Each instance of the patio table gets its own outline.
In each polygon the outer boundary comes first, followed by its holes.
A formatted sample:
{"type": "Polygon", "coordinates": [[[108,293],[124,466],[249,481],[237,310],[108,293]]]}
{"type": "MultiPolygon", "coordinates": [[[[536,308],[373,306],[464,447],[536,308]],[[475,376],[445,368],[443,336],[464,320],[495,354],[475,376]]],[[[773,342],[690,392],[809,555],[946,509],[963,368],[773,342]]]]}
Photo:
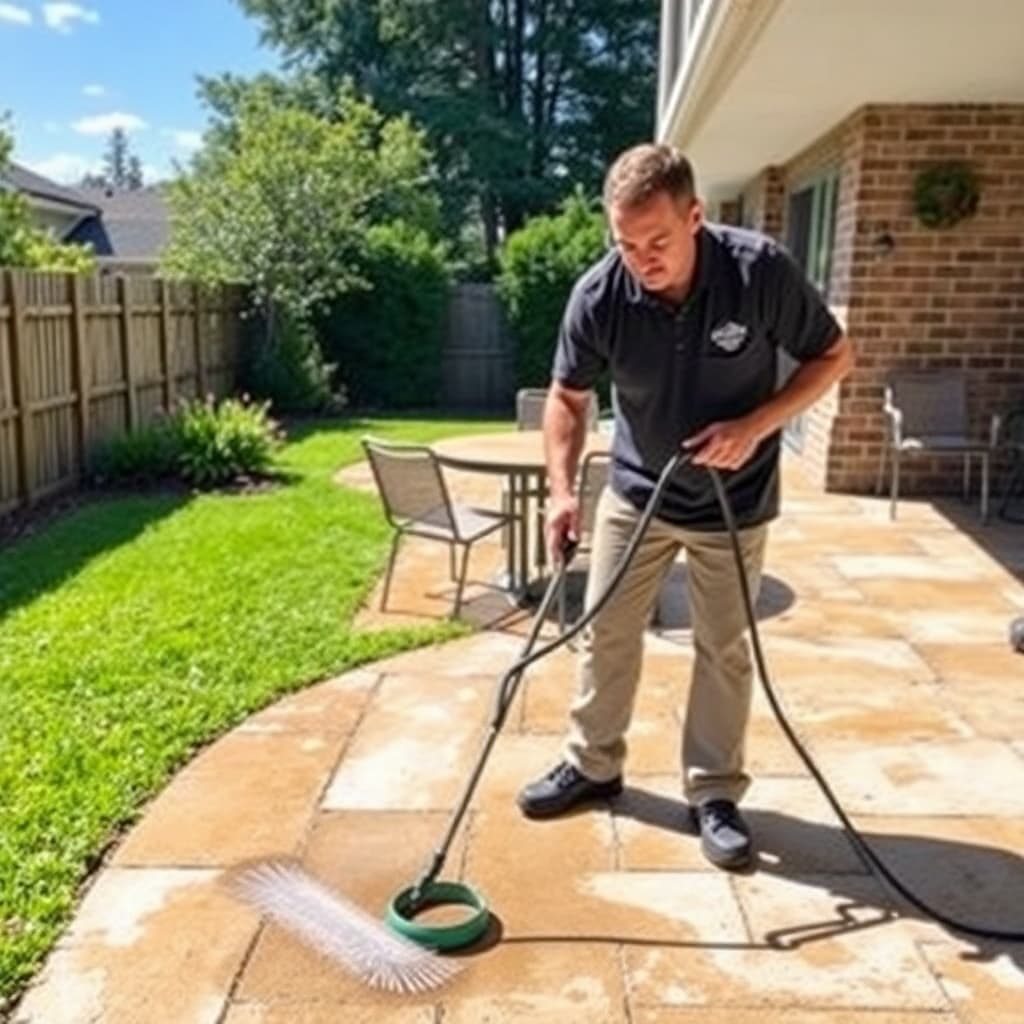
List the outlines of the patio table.
{"type": "MultiPolygon", "coordinates": [[[[542,432],[538,430],[492,433],[451,438],[433,444],[432,449],[441,466],[455,470],[500,476],[506,479],[509,507],[515,520],[507,535],[507,570],[504,586],[519,599],[528,599],[532,568],[538,570],[538,576],[543,572],[546,557],[543,533],[539,526],[536,532],[536,552],[532,567],[530,560],[530,534],[531,504],[538,522],[543,513],[547,495],[547,478],[542,432]]],[[[609,451],[611,436],[602,432],[593,432],[586,435],[584,453],[609,451]]]]}

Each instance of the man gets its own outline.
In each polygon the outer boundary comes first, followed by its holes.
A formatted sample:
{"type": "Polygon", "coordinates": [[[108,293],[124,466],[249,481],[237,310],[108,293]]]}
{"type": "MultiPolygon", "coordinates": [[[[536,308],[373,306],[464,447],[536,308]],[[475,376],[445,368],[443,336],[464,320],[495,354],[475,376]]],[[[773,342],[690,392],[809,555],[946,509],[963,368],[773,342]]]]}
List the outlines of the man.
{"type": "Polygon", "coordinates": [[[852,366],[851,346],[826,306],[789,256],[770,238],[745,230],[705,223],[689,163],[681,153],[666,145],[642,145],[622,153],[607,173],[603,202],[615,247],[577,281],[564,314],[543,421],[550,494],[546,525],[548,545],[556,559],[566,536],[577,536],[579,511],[573,485],[585,435],[588,394],[606,367],[612,378],[615,421],[610,484],[599,500],[586,598],[588,608],[604,590],[665,465],[682,444],[694,459],[676,475],[619,587],[585,633],[563,762],[521,792],[518,803],[528,817],[558,815],[581,802],[620,793],[627,732],[641,665],[643,632],[659,588],[681,547],[686,550],[694,661],[682,746],[683,786],[706,858],[719,867],[738,868],[751,861],[750,833],[736,806],[751,780],[744,770],[744,745],[752,688],[752,668],[734,556],[706,466],[720,470],[740,531],[740,544],[752,593],[757,594],[769,521],[778,513],[780,431],[786,421],[812,404],[852,366]],[[801,364],[785,385],[776,391],[777,350],[781,346],[801,364]]]}

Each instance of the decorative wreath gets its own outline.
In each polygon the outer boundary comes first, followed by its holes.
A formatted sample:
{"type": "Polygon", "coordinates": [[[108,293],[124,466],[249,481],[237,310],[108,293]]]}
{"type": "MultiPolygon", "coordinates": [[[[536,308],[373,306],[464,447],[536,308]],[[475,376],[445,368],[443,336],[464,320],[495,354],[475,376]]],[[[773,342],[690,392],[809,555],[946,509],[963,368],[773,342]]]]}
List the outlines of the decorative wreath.
{"type": "Polygon", "coordinates": [[[977,176],[970,164],[958,162],[936,164],[920,172],[914,183],[914,209],[921,223],[930,228],[949,227],[976,212],[980,196],[980,188],[977,176]]]}

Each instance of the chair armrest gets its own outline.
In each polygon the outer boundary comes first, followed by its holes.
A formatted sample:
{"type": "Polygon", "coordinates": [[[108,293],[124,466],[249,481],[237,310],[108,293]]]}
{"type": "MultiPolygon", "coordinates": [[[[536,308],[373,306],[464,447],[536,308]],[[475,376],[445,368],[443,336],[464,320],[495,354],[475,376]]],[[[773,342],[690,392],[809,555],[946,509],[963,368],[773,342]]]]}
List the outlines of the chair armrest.
{"type": "Polygon", "coordinates": [[[1003,422],[1002,413],[993,413],[990,421],[989,438],[989,446],[994,449],[998,446],[1003,422]]]}
{"type": "Polygon", "coordinates": [[[891,404],[887,395],[883,408],[885,415],[889,418],[893,444],[899,445],[902,440],[902,431],[903,415],[901,410],[891,404]]]}

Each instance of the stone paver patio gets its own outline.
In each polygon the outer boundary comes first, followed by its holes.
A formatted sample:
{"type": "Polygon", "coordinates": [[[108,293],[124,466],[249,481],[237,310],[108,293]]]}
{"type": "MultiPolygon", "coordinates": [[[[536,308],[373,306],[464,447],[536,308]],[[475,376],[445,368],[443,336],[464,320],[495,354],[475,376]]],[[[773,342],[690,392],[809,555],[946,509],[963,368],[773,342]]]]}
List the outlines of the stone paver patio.
{"type": "MultiPolygon", "coordinates": [[[[1017,1024],[1024,1019],[1024,945],[966,942],[921,919],[866,871],[758,693],[749,756],[756,780],[745,803],[760,851],[755,871],[730,876],[702,861],[678,795],[678,734],[690,656],[685,606],[667,590],[648,643],[623,796],[603,807],[544,824],[524,821],[513,806],[516,789],[555,758],[573,685],[572,654],[560,650],[530,673],[492,757],[446,871],[481,886],[497,914],[495,927],[450,986],[424,997],[401,998],[371,992],[227,895],[224,874],[250,859],[288,855],[374,913],[421,869],[442,832],[488,719],[495,680],[516,655],[527,622],[479,582],[470,587],[467,615],[483,628],[465,640],[396,657],[311,686],[260,713],[201,753],[155,800],[88,889],[73,923],[13,1017],[18,1024],[378,1024],[501,1024],[508,1021],[656,1024],[1017,1024]]],[[[759,615],[771,670],[787,708],[843,802],[870,841],[914,890],[956,916],[1024,931],[1024,657],[1010,653],[1008,621],[1024,612],[1024,529],[997,522],[982,529],[972,508],[905,500],[893,525],[882,500],[815,493],[787,466],[785,514],[773,530],[759,615]]],[[[447,614],[451,596],[443,547],[412,540],[400,556],[390,612],[363,612],[367,627],[447,614]]],[[[484,581],[502,558],[496,544],[473,554],[471,578],[484,581]]],[[[353,466],[342,479],[366,486],[365,468],[353,466]]],[[[486,485],[461,477],[454,484],[463,494],[486,485]]]]}

